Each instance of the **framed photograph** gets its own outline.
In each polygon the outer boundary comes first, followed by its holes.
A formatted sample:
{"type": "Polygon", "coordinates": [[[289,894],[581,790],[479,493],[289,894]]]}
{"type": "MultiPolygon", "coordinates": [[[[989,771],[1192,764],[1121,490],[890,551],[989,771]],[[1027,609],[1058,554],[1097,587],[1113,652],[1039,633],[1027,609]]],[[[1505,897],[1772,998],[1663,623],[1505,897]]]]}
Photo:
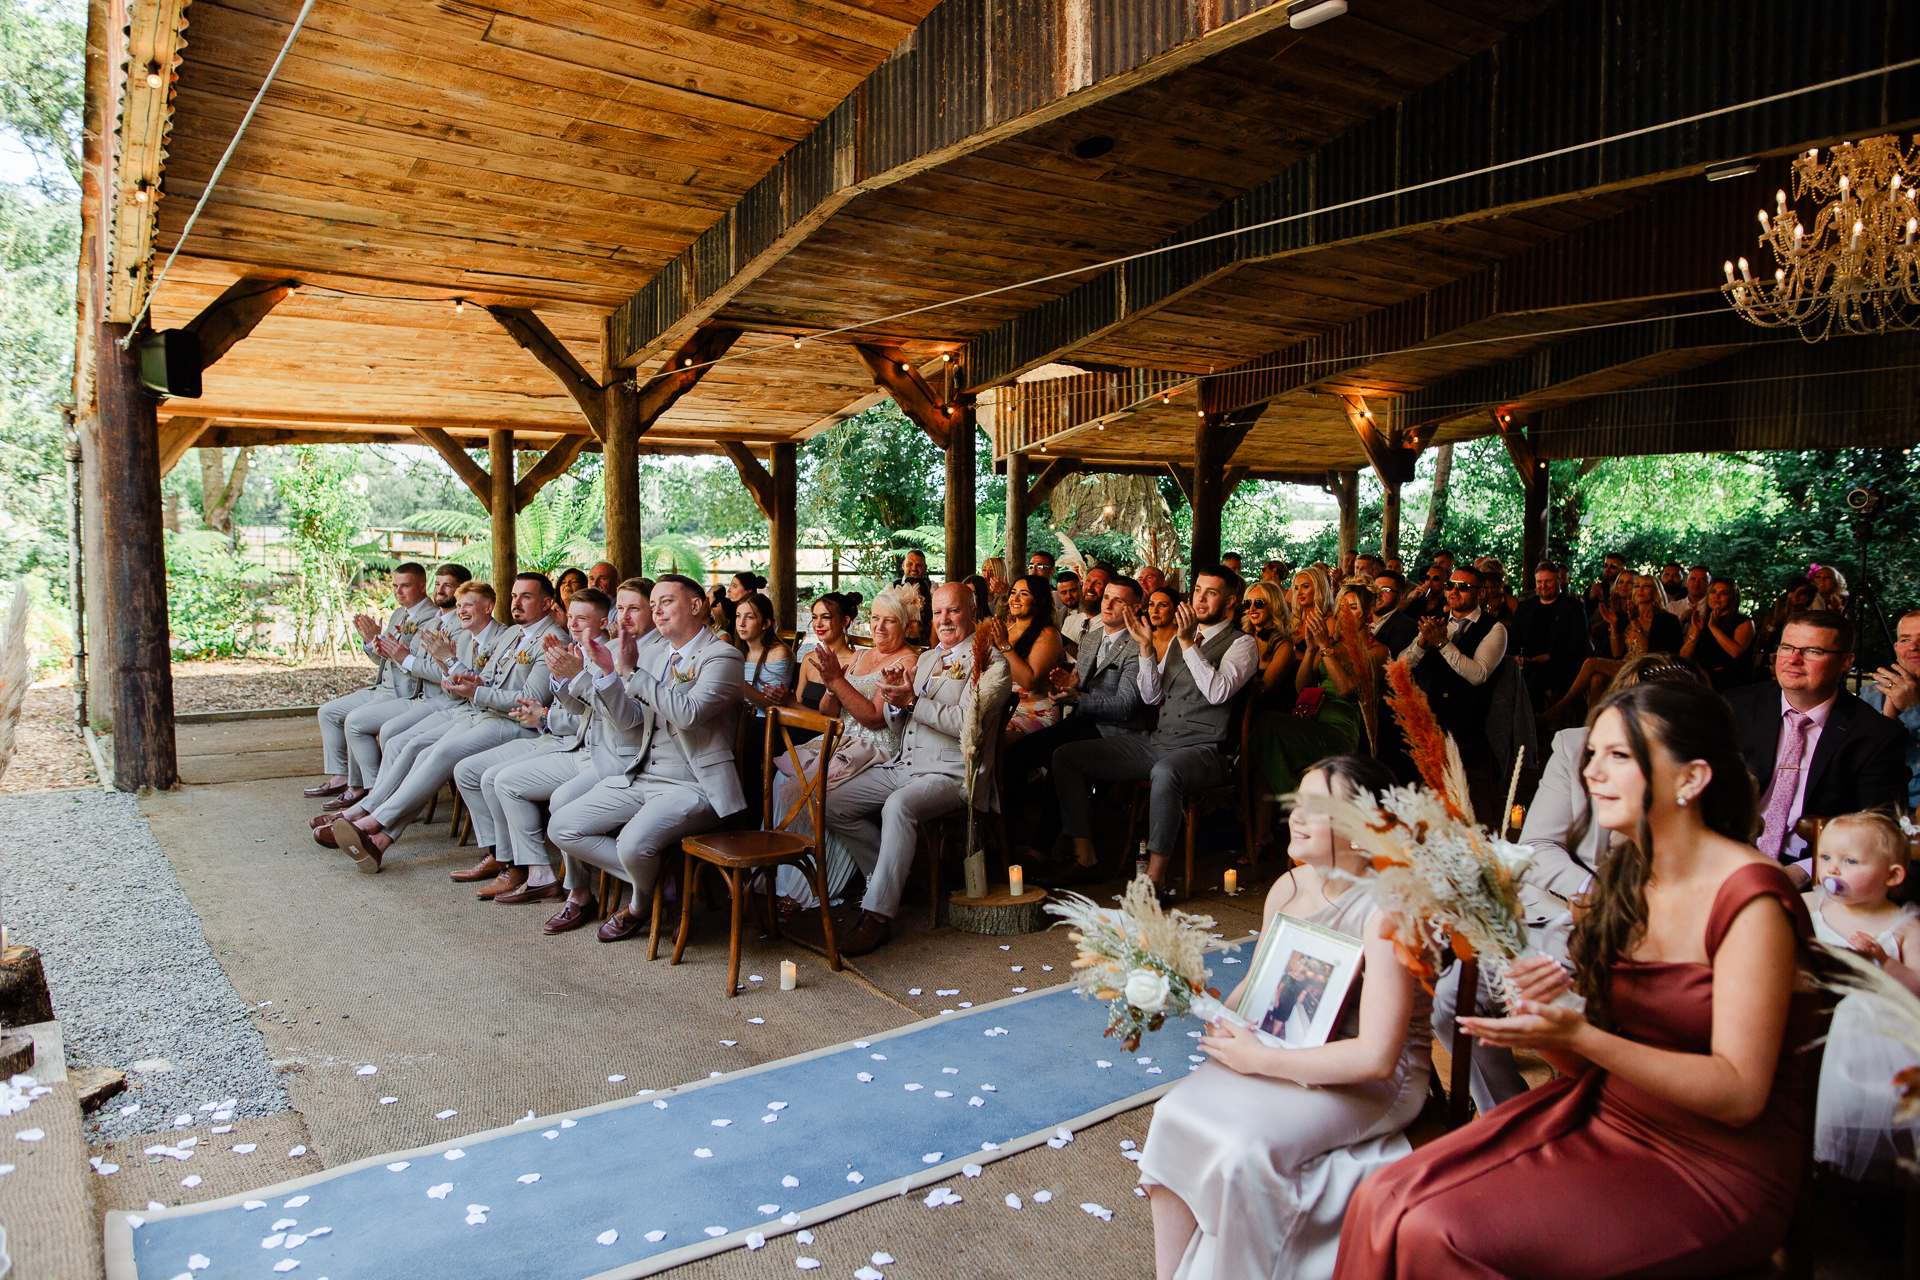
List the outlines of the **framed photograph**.
{"type": "Polygon", "coordinates": [[[1272,1043],[1291,1049],[1325,1045],[1337,1026],[1360,973],[1363,957],[1363,941],[1282,913],[1275,916],[1256,949],[1242,998],[1235,1011],[1272,1043]]]}

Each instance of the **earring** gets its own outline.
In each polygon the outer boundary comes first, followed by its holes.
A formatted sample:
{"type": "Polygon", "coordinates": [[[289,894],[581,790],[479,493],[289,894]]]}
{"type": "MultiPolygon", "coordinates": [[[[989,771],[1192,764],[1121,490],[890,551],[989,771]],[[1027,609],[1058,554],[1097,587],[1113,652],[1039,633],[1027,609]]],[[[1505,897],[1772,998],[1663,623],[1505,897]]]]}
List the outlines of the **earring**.
{"type": "Polygon", "coordinates": [[[1683,794],[1678,796],[1677,797],[1677,802],[1680,807],[1686,807],[1689,802],[1689,797],[1683,794]]]}

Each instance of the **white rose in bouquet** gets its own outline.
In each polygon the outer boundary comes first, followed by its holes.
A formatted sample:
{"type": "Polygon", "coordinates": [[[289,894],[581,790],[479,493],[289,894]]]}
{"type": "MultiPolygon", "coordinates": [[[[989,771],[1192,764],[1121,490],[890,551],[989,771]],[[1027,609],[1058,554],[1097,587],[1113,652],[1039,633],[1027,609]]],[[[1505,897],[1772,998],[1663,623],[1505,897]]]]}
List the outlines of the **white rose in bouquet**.
{"type": "Polygon", "coordinates": [[[1153,969],[1142,967],[1133,969],[1128,975],[1124,988],[1124,993],[1127,1003],[1133,1007],[1147,1013],[1158,1013],[1166,1007],[1170,990],[1170,983],[1165,974],[1153,969]]]}

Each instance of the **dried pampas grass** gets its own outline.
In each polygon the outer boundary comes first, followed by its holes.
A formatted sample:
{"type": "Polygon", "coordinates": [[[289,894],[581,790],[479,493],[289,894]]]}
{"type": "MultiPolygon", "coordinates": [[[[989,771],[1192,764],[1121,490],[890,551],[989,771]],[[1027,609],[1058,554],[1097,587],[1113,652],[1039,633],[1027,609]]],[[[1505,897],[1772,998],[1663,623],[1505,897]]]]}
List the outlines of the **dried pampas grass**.
{"type": "Polygon", "coordinates": [[[29,601],[26,583],[22,581],[16,584],[3,635],[0,639],[0,777],[4,777],[5,771],[16,749],[18,728],[25,695],[31,680],[26,637],[29,601]]]}

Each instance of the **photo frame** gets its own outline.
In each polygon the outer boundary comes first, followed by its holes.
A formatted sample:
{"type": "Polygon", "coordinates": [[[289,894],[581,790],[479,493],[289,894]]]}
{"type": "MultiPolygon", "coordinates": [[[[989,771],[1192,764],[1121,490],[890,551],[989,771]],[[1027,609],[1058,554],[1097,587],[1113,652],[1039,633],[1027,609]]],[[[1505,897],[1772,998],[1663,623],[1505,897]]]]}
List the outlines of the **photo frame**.
{"type": "Polygon", "coordinates": [[[1286,1048],[1314,1047],[1327,1043],[1338,1026],[1363,965],[1363,941],[1282,913],[1274,915],[1252,958],[1245,987],[1235,1012],[1260,1034],[1263,1041],[1286,1048]]]}

